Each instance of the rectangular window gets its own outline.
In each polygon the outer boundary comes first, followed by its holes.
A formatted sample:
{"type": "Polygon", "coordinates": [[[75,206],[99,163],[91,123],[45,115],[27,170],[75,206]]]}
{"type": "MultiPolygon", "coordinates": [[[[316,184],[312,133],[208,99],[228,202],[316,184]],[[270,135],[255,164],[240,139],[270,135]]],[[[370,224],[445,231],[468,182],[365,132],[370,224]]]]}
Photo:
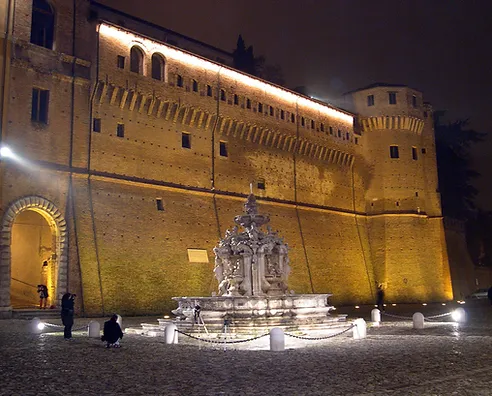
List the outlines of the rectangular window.
{"type": "Polygon", "coordinates": [[[350,140],[350,134],[348,131],[346,134],[346,140],[350,140]]]}
{"type": "Polygon", "coordinates": [[[237,94],[234,94],[234,105],[238,105],[239,103],[239,98],[237,94]]]}
{"type": "Polygon", "coordinates": [[[389,104],[390,104],[394,105],[397,104],[396,92],[390,92],[388,93],[389,97],[388,95],[389,100],[389,104]]]}
{"type": "Polygon", "coordinates": [[[220,141],[219,152],[220,156],[224,157],[228,157],[227,144],[226,142],[222,141],[220,141]]]}
{"type": "Polygon", "coordinates": [[[226,101],[226,93],[224,89],[221,89],[220,92],[220,97],[221,101],[226,101]]]}
{"type": "Polygon", "coordinates": [[[422,148],[421,150],[422,154],[426,154],[426,148],[422,148]]]}
{"type": "Polygon", "coordinates": [[[37,88],[32,88],[32,103],[31,120],[37,122],[44,124],[48,124],[48,118],[49,96],[49,90],[45,90],[37,88]]]}
{"type": "Polygon", "coordinates": [[[260,101],[258,104],[258,111],[259,113],[263,113],[263,105],[260,101]]]}
{"type": "Polygon", "coordinates": [[[179,87],[183,87],[184,83],[183,77],[181,75],[177,75],[176,85],[179,87]]]}
{"type": "Polygon", "coordinates": [[[270,116],[274,116],[274,109],[271,105],[269,109],[270,116]]]}
{"type": "Polygon", "coordinates": [[[196,80],[193,80],[192,85],[192,89],[194,92],[198,92],[199,88],[198,83],[196,80]]]}
{"type": "Polygon", "coordinates": [[[338,129],[338,134],[337,132],[338,137],[341,137],[341,130],[338,129]]]}
{"type": "Polygon", "coordinates": [[[248,98],[247,97],[246,104],[247,109],[251,109],[251,100],[248,98]]]}
{"type": "Polygon", "coordinates": [[[207,96],[211,97],[212,95],[212,87],[209,85],[207,85],[207,96]]]}
{"type": "Polygon", "coordinates": [[[119,137],[123,138],[124,136],[124,124],[119,124],[121,123],[117,124],[117,137],[119,137]]]}
{"type": "Polygon", "coordinates": [[[257,188],[261,190],[265,190],[265,180],[263,179],[259,179],[257,183],[257,188]]]}
{"type": "Polygon", "coordinates": [[[313,120],[311,120],[311,129],[315,129],[315,121],[313,120]]]}
{"type": "Polygon", "coordinates": [[[354,142],[355,140],[355,144],[358,144],[358,139],[356,136],[354,142]]]}
{"type": "Polygon", "coordinates": [[[320,123],[320,131],[323,132],[324,132],[324,124],[322,123],[320,123]]]}
{"type": "Polygon", "coordinates": [[[418,156],[417,149],[416,147],[412,147],[412,159],[414,160],[418,160],[418,156]]]}
{"type": "Polygon", "coordinates": [[[285,114],[284,110],[280,110],[280,117],[283,121],[285,118],[285,114]]]}
{"type": "Polygon", "coordinates": [[[392,146],[390,146],[390,158],[399,158],[399,150],[398,146],[394,145],[392,146]]]}
{"type": "Polygon", "coordinates": [[[367,98],[367,106],[374,106],[375,102],[374,99],[374,95],[368,95],[367,98]]]}
{"type": "Polygon", "coordinates": [[[417,106],[417,98],[414,94],[412,97],[412,104],[415,109],[417,106]]]}
{"type": "Polygon", "coordinates": [[[182,133],[182,148],[191,149],[191,138],[189,133],[182,133]]]}
{"type": "Polygon", "coordinates": [[[162,199],[158,198],[156,200],[156,206],[158,211],[164,211],[164,207],[162,199]]]}
{"type": "Polygon", "coordinates": [[[333,127],[331,126],[330,125],[329,130],[330,135],[333,135],[333,127]]]}
{"type": "Polygon", "coordinates": [[[118,55],[117,58],[117,67],[121,69],[124,69],[125,65],[125,57],[120,55],[118,55]]]}
{"type": "Polygon", "coordinates": [[[295,123],[295,115],[293,114],[291,114],[291,122],[294,123],[295,123]]]}
{"type": "Polygon", "coordinates": [[[101,132],[101,119],[99,118],[94,118],[93,121],[93,132],[101,132]]]}

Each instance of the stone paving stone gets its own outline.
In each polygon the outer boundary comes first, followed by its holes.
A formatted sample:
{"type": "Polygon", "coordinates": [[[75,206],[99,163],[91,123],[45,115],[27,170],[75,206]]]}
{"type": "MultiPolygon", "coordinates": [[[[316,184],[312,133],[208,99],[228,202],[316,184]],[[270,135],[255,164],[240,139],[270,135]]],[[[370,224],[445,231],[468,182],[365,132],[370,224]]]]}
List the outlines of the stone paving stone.
{"type": "MultiPolygon", "coordinates": [[[[350,333],[323,341],[303,341],[299,343],[286,336],[287,348],[285,352],[269,352],[267,337],[251,343],[228,346],[199,343],[180,335],[179,345],[165,345],[162,337],[156,338],[125,334],[121,349],[106,349],[98,339],[88,338],[85,331],[76,332],[73,341],[65,341],[61,332],[34,335],[29,332],[27,320],[0,320],[0,395],[279,395],[490,395],[492,388],[490,369],[492,362],[492,307],[485,301],[466,307],[470,319],[468,323],[458,326],[448,322],[430,322],[421,330],[413,330],[409,321],[384,321],[381,327],[369,327],[367,339],[353,340],[350,333]]],[[[156,322],[156,318],[123,318],[124,327],[156,322]]],[[[86,326],[91,319],[77,317],[74,328],[86,326]]],[[[58,318],[51,323],[61,324],[58,318]]]]}

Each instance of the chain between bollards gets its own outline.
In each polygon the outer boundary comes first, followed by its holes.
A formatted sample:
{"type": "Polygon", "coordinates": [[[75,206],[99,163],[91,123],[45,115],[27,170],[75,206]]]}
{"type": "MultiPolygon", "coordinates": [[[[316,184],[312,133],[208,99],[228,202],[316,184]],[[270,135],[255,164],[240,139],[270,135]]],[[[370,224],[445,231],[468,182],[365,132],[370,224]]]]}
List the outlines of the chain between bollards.
{"type": "Polygon", "coordinates": [[[351,329],[357,326],[354,324],[352,324],[352,325],[340,332],[323,337],[308,337],[298,336],[293,334],[285,333],[286,336],[290,336],[291,337],[300,339],[305,340],[322,340],[332,338],[338,336],[347,332],[351,329]]]}
{"type": "Polygon", "coordinates": [[[175,332],[182,334],[190,338],[205,342],[216,344],[235,344],[253,341],[269,335],[269,333],[268,333],[248,339],[243,340],[227,341],[218,341],[206,339],[194,336],[176,329],[175,332]]]}

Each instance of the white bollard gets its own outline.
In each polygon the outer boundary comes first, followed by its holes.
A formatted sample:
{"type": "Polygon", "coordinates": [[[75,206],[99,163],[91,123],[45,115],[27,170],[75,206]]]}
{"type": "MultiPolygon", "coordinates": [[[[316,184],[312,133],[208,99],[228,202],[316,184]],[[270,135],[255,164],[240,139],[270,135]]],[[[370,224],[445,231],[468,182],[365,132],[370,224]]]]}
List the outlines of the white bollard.
{"type": "Polygon", "coordinates": [[[371,321],[372,321],[374,326],[379,326],[379,324],[381,321],[381,313],[379,309],[376,308],[371,311],[371,321]]]}
{"type": "Polygon", "coordinates": [[[415,313],[414,313],[412,318],[413,320],[413,328],[416,329],[423,329],[424,327],[424,316],[422,313],[418,312],[417,312],[415,313]]]}
{"type": "Polygon", "coordinates": [[[123,331],[122,322],[122,317],[119,315],[117,315],[117,322],[120,326],[120,327],[123,331]]]}
{"type": "Polygon", "coordinates": [[[361,318],[355,320],[353,324],[356,326],[353,329],[353,339],[362,339],[366,338],[367,334],[367,329],[365,320],[361,318]]]}
{"type": "Polygon", "coordinates": [[[270,332],[270,350],[273,351],[284,351],[285,349],[285,338],[284,331],[280,328],[272,328],[270,332]]]}
{"type": "Polygon", "coordinates": [[[31,330],[34,334],[38,334],[42,333],[44,326],[41,321],[38,317],[34,317],[31,321],[30,324],[31,330]]]}
{"type": "Polygon", "coordinates": [[[99,338],[100,336],[101,327],[98,321],[90,321],[88,325],[88,336],[94,338],[99,338]]]}
{"type": "Polygon", "coordinates": [[[165,328],[164,336],[165,338],[165,344],[178,344],[178,337],[177,326],[174,324],[168,324],[165,328]]]}

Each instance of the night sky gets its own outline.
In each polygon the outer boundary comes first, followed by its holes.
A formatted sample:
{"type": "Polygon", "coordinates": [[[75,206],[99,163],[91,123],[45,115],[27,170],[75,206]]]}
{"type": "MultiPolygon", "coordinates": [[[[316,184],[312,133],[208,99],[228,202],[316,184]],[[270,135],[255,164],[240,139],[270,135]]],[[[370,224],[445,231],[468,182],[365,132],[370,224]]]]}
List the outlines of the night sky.
{"type": "Polygon", "coordinates": [[[483,175],[477,184],[481,192],[477,204],[492,211],[492,132],[492,0],[226,0],[182,0],[178,1],[134,0],[98,0],[102,3],[228,51],[233,51],[240,32],[248,45],[254,45],[255,56],[264,55],[269,63],[278,64],[282,67],[287,87],[305,86],[317,97],[336,105],[341,93],[377,82],[405,84],[422,91],[425,100],[431,102],[435,109],[447,110],[449,119],[470,118],[473,128],[489,133],[488,139],[473,150],[476,169],[483,175]]]}

